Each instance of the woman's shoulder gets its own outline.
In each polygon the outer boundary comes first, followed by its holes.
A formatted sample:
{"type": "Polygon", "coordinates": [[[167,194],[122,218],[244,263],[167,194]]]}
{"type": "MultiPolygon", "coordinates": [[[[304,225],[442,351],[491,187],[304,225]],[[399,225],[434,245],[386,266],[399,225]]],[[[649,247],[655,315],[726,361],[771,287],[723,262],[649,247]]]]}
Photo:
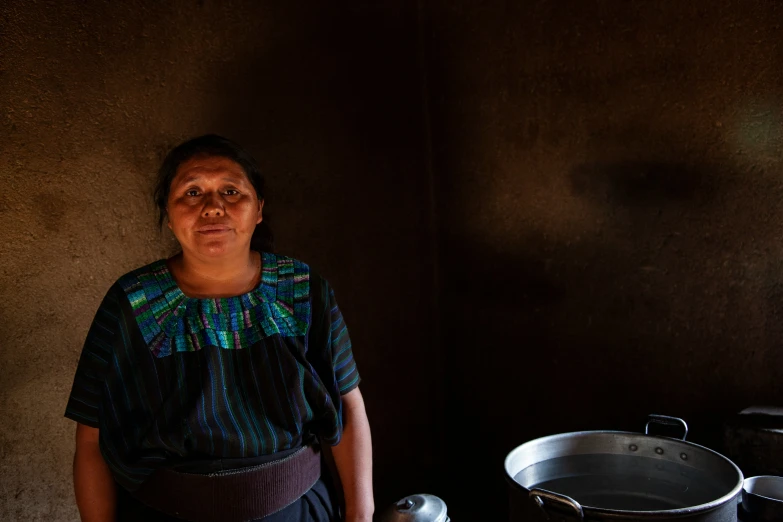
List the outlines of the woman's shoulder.
{"type": "Polygon", "coordinates": [[[281,254],[262,252],[262,265],[266,273],[273,273],[278,277],[289,275],[296,277],[304,278],[311,281],[319,281],[323,279],[319,271],[313,268],[311,264],[293,257],[281,254]]]}
{"type": "Polygon", "coordinates": [[[98,314],[108,314],[115,319],[121,316],[126,310],[127,303],[133,304],[135,295],[138,302],[138,295],[145,295],[145,289],[149,291],[154,288],[153,293],[164,294],[160,291],[161,286],[155,276],[156,271],[160,271],[161,266],[165,267],[165,259],[161,259],[128,272],[119,277],[109,286],[98,307],[98,314]]]}
{"type": "Polygon", "coordinates": [[[166,259],[159,259],[148,264],[132,270],[120,276],[115,282],[113,286],[118,287],[128,293],[136,288],[152,285],[159,286],[165,280],[168,273],[168,268],[166,263],[166,259]]]}
{"type": "Polygon", "coordinates": [[[302,260],[289,256],[277,253],[261,252],[262,260],[264,266],[275,267],[289,266],[299,270],[311,271],[310,265],[302,260]]]}

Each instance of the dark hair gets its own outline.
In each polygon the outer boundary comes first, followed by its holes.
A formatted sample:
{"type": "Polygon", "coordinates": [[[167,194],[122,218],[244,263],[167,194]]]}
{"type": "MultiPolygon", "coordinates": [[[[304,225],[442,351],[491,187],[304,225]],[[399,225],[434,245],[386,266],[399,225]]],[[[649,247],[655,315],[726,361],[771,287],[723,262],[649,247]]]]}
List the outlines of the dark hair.
{"type": "MultiPolygon", "coordinates": [[[[229,139],[216,135],[203,135],[189,140],[177,146],[168,153],[159,170],[154,195],[154,200],[159,210],[159,226],[162,226],[167,213],[166,208],[172,182],[179,168],[183,163],[196,156],[207,156],[227,158],[240,165],[254,188],[259,199],[264,199],[264,179],[254,158],[243,148],[229,139]]],[[[273,252],[273,234],[265,218],[255,229],[251,241],[251,249],[258,251],[273,252]]]]}

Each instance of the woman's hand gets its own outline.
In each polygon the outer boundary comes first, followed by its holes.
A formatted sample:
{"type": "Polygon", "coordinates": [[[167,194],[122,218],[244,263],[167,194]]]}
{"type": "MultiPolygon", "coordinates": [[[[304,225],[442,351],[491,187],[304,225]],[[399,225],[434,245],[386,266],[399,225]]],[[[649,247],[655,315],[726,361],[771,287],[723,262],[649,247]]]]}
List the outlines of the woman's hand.
{"type": "Polygon", "coordinates": [[[82,522],[114,522],[116,518],[116,493],[114,480],[109,469],[102,456],[99,447],[99,430],[82,424],[78,422],[76,432],[76,450],[74,458],[74,483],[77,505],[79,509],[82,522]]]}
{"type": "Polygon", "coordinates": [[[374,509],[374,504],[372,484],[372,449],[370,429],[362,396],[358,388],[355,389],[342,396],[344,424],[340,443],[332,448],[332,452],[342,486],[345,500],[345,522],[371,522],[374,509]]]}

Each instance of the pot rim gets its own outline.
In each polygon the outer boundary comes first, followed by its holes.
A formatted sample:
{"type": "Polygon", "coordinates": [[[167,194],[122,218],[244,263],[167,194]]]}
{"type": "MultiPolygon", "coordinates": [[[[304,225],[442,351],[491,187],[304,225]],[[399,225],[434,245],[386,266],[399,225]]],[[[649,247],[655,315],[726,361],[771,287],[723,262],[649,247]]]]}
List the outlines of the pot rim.
{"type": "Polygon", "coordinates": [[[726,462],[736,471],[738,480],[730,492],[719,498],[703,504],[676,509],[650,511],[622,510],[594,507],[587,505],[581,505],[585,513],[592,513],[607,516],[650,518],[677,517],[691,515],[697,512],[710,511],[724,505],[741,494],[744,484],[744,476],[739,467],[726,457],[713,450],[697,444],[679,439],[634,432],[606,430],[593,430],[555,434],[538,438],[526,442],[516,447],[509,452],[504,461],[504,476],[512,488],[528,492],[531,491],[517,482],[509,475],[508,468],[511,459],[516,453],[524,451],[525,446],[529,446],[547,440],[554,440],[576,436],[584,436],[597,434],[620,435],[625,435],[669,442],[673,441],[703,450],[726,462]]]}

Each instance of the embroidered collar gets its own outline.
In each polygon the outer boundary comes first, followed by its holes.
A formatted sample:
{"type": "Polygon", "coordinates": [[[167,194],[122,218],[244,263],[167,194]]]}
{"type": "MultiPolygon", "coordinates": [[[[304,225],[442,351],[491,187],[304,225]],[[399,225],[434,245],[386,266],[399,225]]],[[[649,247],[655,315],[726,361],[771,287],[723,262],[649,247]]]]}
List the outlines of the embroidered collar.
{"type": "Polygon", "coordinates": [[[259,285],[248,293],[233,297],[200,299],[187,297],[180,289],[169,270],[165,260],[159,260],[123,276],[118,282],[128,297],[138,326],[152,353],[157,357],[164,357],[176,352],[197,351],[209,345],[225,349],[241,349],[249,347],[270,336],[292,337],[305,335],[310,321],[309,282],[309,266],[292,258],[262,252],[262,276],[259,285]]]}

